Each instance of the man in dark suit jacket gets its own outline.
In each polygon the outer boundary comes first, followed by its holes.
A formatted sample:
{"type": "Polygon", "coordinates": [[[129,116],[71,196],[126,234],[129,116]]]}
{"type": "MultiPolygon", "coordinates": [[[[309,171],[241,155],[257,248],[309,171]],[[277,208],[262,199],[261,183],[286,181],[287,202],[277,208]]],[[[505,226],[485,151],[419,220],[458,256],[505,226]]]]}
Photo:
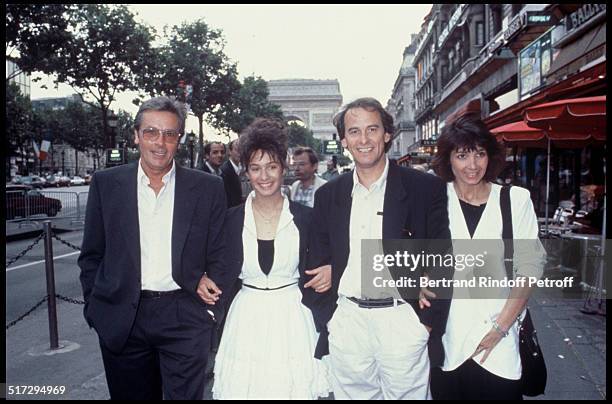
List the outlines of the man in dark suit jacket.
{"type": "Polygon", "coordinates": [[[225,155],[225,146],[223,143],[216,141],[207,143],[204,147],[204,160],[202,168],[201,166],[202,171],[212,174],[217,175],[221,175],[220,168],[224,159],[225,155]]]}
{"type": "Polygon", "coordinates": [[[141,155],[139,162],[97,172],[93,177],[89,192],[82,250],[78,260],[85,304],[84,315],[89,325],[98,333],[111,399],[202,399],[204,386],[204,374],[210,342],[210,332],[220,312],[215,304],[226,284],[223,235],[223,221],[226,205],[222,182],[219,178],[198,171],[180,167],[173,161],[186,118],[182,106],[166,97],[157,97],[143,103],[136,116],[134,136],[141,155]]]}
{"type": "MultiPolygon", "coordinates": [[[[354,156],[355,170],[332,179],[318,190],[315,202],[307,267],[316,269],[306,271],[301,281],[308,283],[302,300],[312,311],[320,335],[315,355],[319,358],[329,353],[335,397],[339,399],[424,399],[429,397],[429,367],[440,363],[443,358],[441,337],[444,332],[450,303],[448,299],[433,300],[431,306],[422,310],[418,306],[418,287],[404,298],[368,298],[361,282],[361,239],[442,239],[449,243],[446,186],[436,177],[398,166],[387,159],[385,153],[390,148],[393,129],[393,119],[376,99],[364,98],[349,103],[334,119],[342,144],[354,156]],[[322,268],[331,263],[331,270],[322,268]]],[[[452,279],[452,269],[441,268],[429,277],[452,279]]],[[[449,294],[437,289],[438,296],[449,294]]]]}
{"type": "Polygon", "coordinates": [[[242,185],[239,174],[241,169],[240,162],[239,137],[229,143],[229,158],[221,167],[221,173],[224,183],[228,208],[239,205],[243,203],[242,192],[242,185]]]}

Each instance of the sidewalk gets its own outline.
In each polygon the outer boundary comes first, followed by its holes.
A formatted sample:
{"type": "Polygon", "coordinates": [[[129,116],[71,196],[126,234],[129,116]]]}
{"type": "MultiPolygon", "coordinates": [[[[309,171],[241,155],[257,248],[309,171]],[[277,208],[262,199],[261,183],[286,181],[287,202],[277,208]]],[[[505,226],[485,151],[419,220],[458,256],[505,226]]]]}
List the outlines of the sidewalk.
{"type": "MultiPolygon", "coordinates": [[[[6,242],[30,238],[34,238],[41,234],[43,230],[43,222],[49,219],[47,218],[28,221],[5,222],[5,234],[6,242]]],[[[83,220],[77,220],[73,218],[51,219],[52,227],[56,232],[60,233],[68,231],[82,230],[84,225],[83,220]]]]}
{"type": "MultiPolygon", "coordinates": [[[[86,324],[81,313],[84,306],[58,301],[58,325],[60,345],[64,340],[67,347],[64,352],[47,355],[40,353],[49,349],[49,337],[46,304],[6,331],[6,384],[11,385],[67,386],[64,395],[12,395],[8,399],[80,399],[93,400],[109,398],[96,334],[86,324]]],[[[532,299],[530,306],[548,368],[548,382],[546,395],[535,398],[539,400],[560,399],[604,399],[606,390],[606,341],[606,319],[602,316],[585,315],[579,311],[583,301],[532,299]]],[[[210,382],[205,393],[205,398],[210,398],[210,382]]],[[[80,300],[81,296],[69,296],[80,300]]]]}

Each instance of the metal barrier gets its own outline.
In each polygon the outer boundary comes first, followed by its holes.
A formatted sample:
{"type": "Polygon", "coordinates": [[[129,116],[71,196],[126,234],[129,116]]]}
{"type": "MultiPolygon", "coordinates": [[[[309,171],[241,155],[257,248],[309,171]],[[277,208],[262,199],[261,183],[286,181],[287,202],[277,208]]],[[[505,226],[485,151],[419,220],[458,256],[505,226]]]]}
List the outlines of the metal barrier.
{"type": "Polygon", "coordinates": [[[40,190],[31,189],[33,190],[10,190],[6,191],[6,216],[7,222],[27,222],[37,219],[72,219],[72,221],[84,221],[84,214],[88,196],[88,192],[79,192],[40,190]]]}

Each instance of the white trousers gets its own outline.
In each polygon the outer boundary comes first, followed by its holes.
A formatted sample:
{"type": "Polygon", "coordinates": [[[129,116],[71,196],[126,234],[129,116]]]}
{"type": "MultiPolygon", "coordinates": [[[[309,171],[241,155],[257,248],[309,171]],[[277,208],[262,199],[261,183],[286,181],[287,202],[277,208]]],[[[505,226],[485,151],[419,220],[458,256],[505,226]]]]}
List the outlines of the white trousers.
{"type": "Polygon", "coordinates": [[[366,309],[341,296],[338,300],[338,306],[328,325],[330,358],[334,395],[336,399],[431,399],[429,388],[430,371],[427,344],[429,333],[419,320],[411,305],[406,303],[395,307],[366,309]]]}

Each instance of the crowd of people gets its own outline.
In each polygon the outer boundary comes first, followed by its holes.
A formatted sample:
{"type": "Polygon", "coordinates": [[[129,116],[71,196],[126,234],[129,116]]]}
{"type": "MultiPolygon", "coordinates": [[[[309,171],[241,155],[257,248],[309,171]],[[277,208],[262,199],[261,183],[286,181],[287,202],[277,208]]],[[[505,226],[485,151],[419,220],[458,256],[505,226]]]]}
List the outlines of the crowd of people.
{"type": "MultiPolygon", "coordinates": [[[[362,283],[362,249],[364,240],[436,240],[448,243],[457,239],[502,239],[500,198],[503,192],[509,192],[514,239],[538,239],[537,219],[527,190],[518,187],[505,188],[493,182],[503,165],[503,151],[481,121],[465,116],[444,127],[432,168],[436,175],[398,165],[387,157],[394,131],[393,118],[375,98],[360,98],[344,106],[333,120],[342,145],[353,157],[354,170],[340,175],[332,160],[322,178],[317,175],[318,155],[310,148],[302,147],[292,150],[296,181],[283,193],[283,177],[288,168],[287,126],[282,121],[258,117],[229,146],[227,162],[225,144],[213,142],[205,146],[206,161],[201,170],[186,169],[174,161],[186,116],[180,104],[163,96],[142,103],[135,119],[134,138],[140,149],[140,161],[95,173],[90,187],[81,255],[79,259],[87,323],[97,331],[111,399],[201,399],[207,379],[205,371],[211,347],[216,347],[212,393],[217,399],[318,399],[332,395],[337,399],[521,399],[521,361],[519,356],[517,320],[523,318],[530,288],[508,288],[502,297],[485,301],[452,297],[451,287],[421,288],[400,296],[384,292],[370,296],[362,283]],[[246,176],[251,190],[245,196],[240,177],[246,176]]],[[[540,276],[544,260],[543,251],[515,264],[514,277],[540,276]]],[[[453,280],[466,274],[445,266],[427,276],[453,280]]]]}

